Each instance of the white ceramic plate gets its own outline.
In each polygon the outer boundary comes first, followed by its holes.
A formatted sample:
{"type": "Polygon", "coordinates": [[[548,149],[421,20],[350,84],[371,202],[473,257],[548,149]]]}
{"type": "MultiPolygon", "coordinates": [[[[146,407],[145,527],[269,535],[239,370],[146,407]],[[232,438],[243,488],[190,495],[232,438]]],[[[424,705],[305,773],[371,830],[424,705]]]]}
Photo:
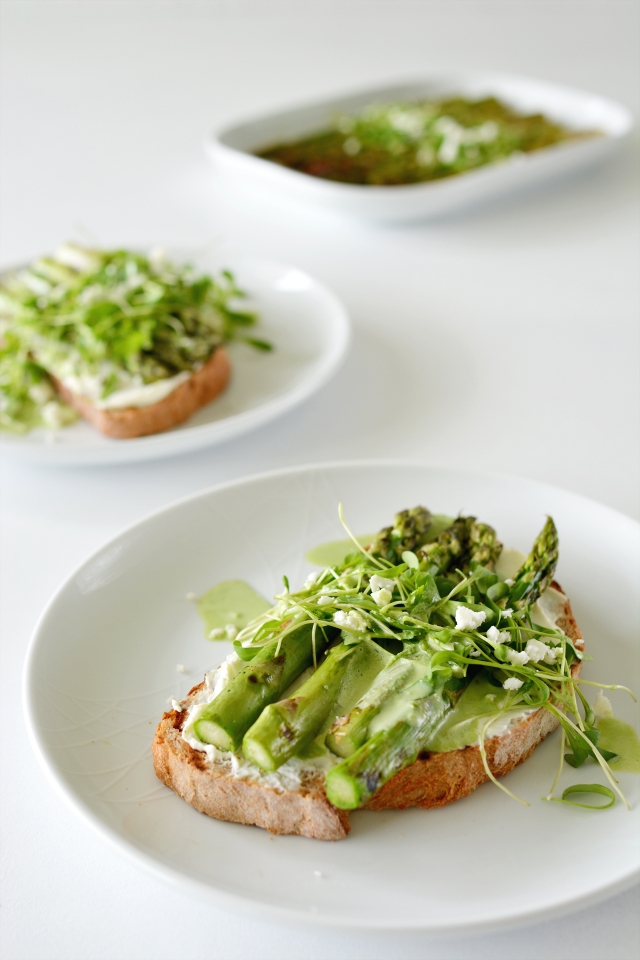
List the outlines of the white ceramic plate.
{"type": "MultiPolygon", "coordinates": [[[[510,788],[532,802],[525,809],[489,783],[459,802],[435,811],[355,812],[349,838],[332,844],[296,837],[274,837],[256,828],[218,822],[198,813],[155,779],[150,756],[151,737],[171,695],[180,697],[228,652],[229,645],[206,642],[189,592],[200,594],[221,579],[244,578],[267,597],[281,588],[283,572],[297,585],[310,569],[302,558],[310,546],[342,536],[336,513],[339,499],[355,531],[365,532],[387,523],[396,510],[421,502],[440,512],[472,511],[495,524],[506,543],[527,550],[549,511],[554,515],[562,538],[558,578],[569,594],[595,662],[586,664],[585,675],[638,688],[639,525],[607,508],[567,492],[528,481],[402,464],[354,464],[293,469],[220,486],[175,504],[132,527],[89,559],[57,592],[38,625],[27,658],[24,695],[27,720],[35,749],[52,779],[81,816],[139,864],[196,895],[256,914],[367,928],[419,928],[435,932],[490,927],[558,913],[618,891],[638,876],[638,776],[620,775],[634,812],[619,804],[601,814],[541,801],[556,772],[558,742],[556,733],[506,779],[510,788]],[[188,675],[176,673],[176,664],[185,664],[188,675]]],[[[612,694],[616,714],[637,724],[637,713],[627,695],[612,694]]],[[[564,772],[562,784],[599,780],[598,768],[564,772]]]]}
{"type": "Polygon", "coordinates": [[[218,170],[245,182],[252,182],[292,200],[300,200],[370,220],[410,221],[438,215],[567,173],[578,170],[611,154],[632,128],[632,119],[628,110],[619,104],[592,94],[533,79],[500,75],[453,75],[433,77],[410,83],[383,86],[282,111],[230,126],[212,135],[205,147],[218,170]],[[442,180],[413,185],[383,186],[350,185],[316,178],[256,157],[253,152],[272,144],[293,139],[326,129],[337,113],[356,111],[373,102],[437,98],[458,94],[472,98],[493,95],[523,112],[541,112],[573,129],[599,129],[604,136],[545,149],[442,180]]]}
{"type": "Polygon", "coordinates": [[[253,429],[297,406],[327,382],[342,361],[349,343],[349,322],[345,308],[332,292],[307,274],[290,265],[260,260],[223,258],[215,254],[197,254],[186,256],[177,254],[175,259],[187,259],[204,271],[216,273],[223,268],[232,270],[240,287],[250,296],[251,303],[260,314],[260,324],[255,329],[255,335],[271,342],[275,349],[267,354],[238,342],[228,346],[232,365],[232,380],[224,393],[181,425],[161,434],[128,440],[116,440],[105,437],[83,421],[56,432],[37,430],[23,436],[2,435],[1,444],[4,454],[32,463],[74,465],[132,462],[174,455],[218,443],[253,429]]]}

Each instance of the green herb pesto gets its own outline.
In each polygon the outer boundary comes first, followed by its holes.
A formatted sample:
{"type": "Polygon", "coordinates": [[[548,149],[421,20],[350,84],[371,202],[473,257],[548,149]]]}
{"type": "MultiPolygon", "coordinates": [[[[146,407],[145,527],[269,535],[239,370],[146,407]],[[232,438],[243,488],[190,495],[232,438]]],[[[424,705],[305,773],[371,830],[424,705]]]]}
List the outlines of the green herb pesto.
{"type": "MultiPolygon", "coordinates": [[[[345,540],[331,541],[324,543],[312,548],[305,556],[308,563],[323,567],[329,567],[343,564],[346,558],[354,549],[354,543],[350,538],[345,540]]],[[[449,528],[454,522],[453,518],[443,514],[430,515],[430,521],[423,542],[427,543],[435,541],[441,532],[449,528]]],[[[376,534],[363,534],[355,537],[359,545],[366,546],[374,541],[376,534]]]]}
{"type": "MultiPolygon", "coordinates": [[[[353,541],[348,539],[344,540],[332,541],[324,543],[312,548],[305,556],[306,561],[312,564],[323,567],[332,567],[343,563],[346,557],[353,552],[354,546],[353,541]]],[[[356,538],[360,545],[365,546],[373,540],[375,534],[366,534],[356,538]]]]}
{"type": "Polygon", "coordinates": [[[70,390],[97,405],[108,406],[119,391],[135,391],[179,375],[186,376],[206,363],[220,344],[233,339],[243,340],[263,350],[270,346],[249,336],[246,331],[258,318],[239,304],[243,295],[228,271],[215,278],[201,274],[189,265],[174,265],[158,253],[147,256],[125,250],[95,251],[68,244],[60,248],[54,257],[37,259],[30,266],[4,275],[0,287],[0,428],[22,433],[36,426],[62,427],[76,417],[58,398],[54,381],[63,382],[70,390]]]}
{"type": "Polygon", "coordinates": [[[571,140],[598,135],[596,131],[573,131],[540,114],[522,115],[493,97],[475,101],[456,97],[438,102],[421,101],[372,104],[357,114],[336,116],[333,128],[292,142],[269,146],[258,152],[258,156],[306,174],[338,182],[369,185],[393,185],[417,183],[445,178],[504,160],[516,154],[530,152],[571,140]]]}
{"type": "MultiPolygon", "coordinates": [[[[456,704],[426,744],[425,749],[432,752],[444,752],[478,744],[480,737],[480,726],[488,721],[491,716],[500,714],[510,697],[501,687],[498,687],[482,672],[475,677],[461,695],[456,704]]],[[[516,716],[523,711],[521,706],[520,711],[513,711],[510,716],[516,716]]],[[[503,712],[501,719],[506,716],[503,712]]]]}
{"type": "Polygon", "coordinates": [[[254,619],[270,608],[271,604],[248,584],[240,580],[232,580],[219,583],[207,591],[198,601],[198,612],[204,624],[204,631],[207,639],[233,639],[233,630],[240,632],[254,619]],[[234,628],[229,631],[232,635],[229,637],[226,627],[234,628]]]}
{"type": "Polygon", "coordinates": [[[617,756],[610,761],[611,768],[615,771],[621,771],[635,773],[640,773],[640,741],[636,732],[630,725],[612,717],[598,719],[597,728],[601,734],[598,744],[598,749],[610,751],[617,756]]]}

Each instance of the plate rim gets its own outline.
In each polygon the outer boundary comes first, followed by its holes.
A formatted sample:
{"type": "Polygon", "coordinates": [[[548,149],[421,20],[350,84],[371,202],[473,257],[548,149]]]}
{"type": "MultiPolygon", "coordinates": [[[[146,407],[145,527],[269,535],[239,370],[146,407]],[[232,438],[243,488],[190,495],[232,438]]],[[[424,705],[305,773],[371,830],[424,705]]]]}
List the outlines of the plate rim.
{"type": "MultiPolygon", "coordinates": [[[[126,441],[126,447],[97,446],[93,448],[49,446],[44,442],[38,445],[20,444],[21,438],[3,434],[0,438],[0,450],[5,459],[31,467],[85,467],[118,466],[162,459],[211,447],[236,438],[280,417],[304,402],[324,387],[338,371],[344,362],[353,339],[352,323],[346,305],[333,289],[306,270],[286,261],[267,257],[231,254],[227,259],[233,261],[230,266],[246,264],[251,266],[277,268],[283,271],[295,271],[311,281],[312,285],[333,309],[336,322],[337,337],[320,356],[320,367],[311,376],[307,375],[302,383],[254,407],[213,422],[195,425],[180,431],[171,430],[126,441]],[[172,445],[169,437],[177,438],[172,445]]],[[[4,267],[3,272],[18,268],[4,267]]]]}
{"type": "Polygon", "coordinates": [[[227,905],[237,913],[266,920],[355,931],[418,932],[433,937],[449,937],[509,929],[565,915],[603,901],[634,886],[640,879],[640,867],[589,893],[576,895],[559,903],[488,919],[460,923],[426,924],[420,921],[361,920],[270,904],[260,899],[233,893],[188,875],[162,861],[132,840],[127,840],[93,810],[81,795],[65,782],[39,736],[32,699],[32,687],[37,651],[49,614],[64,591],[96,556],[147,523],[188,503],[208,497],[228,488],[246,486],[279,476],[349,468],[404,468],[453,473],[496,481],[522,482],[576,499],[588,506],[592,505],[627,523],[640,535],[640,521],[594,499],[556,485],[514,474],[484,470],[469,470],[407,458],[361,458],[293,465],[247,475],[209,486],[186,495],[150,512],[103,543],[71,571],[55,591],[39,616],[28,644],[22,676],[22,695],[23,715],[30,743],[48,782],[81,819],[131,862],[174,887],[218,907],[227,905]]]}

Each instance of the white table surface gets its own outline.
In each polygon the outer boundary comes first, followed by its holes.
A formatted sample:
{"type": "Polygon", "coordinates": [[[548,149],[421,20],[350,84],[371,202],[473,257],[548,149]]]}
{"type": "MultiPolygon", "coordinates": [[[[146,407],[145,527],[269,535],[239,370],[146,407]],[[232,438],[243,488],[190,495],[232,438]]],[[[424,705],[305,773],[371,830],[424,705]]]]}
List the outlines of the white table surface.
{"type": "Polygon", "coordinates": [[[431,70],[500,70],[567,83],[619,99],[638,114],[637,4],[625,0],[502,2],[223,0],[216,2],[33,2],[3,3],[2,265],[51,249],[63,238],[95,237],[103,245],[164,241],[182,245],[219,240],[226,248],[295,262],[332,286],[350,310],[356,336],[348,363],[322,394],[259,432],[194,455],[133,466],[71,470],[2,466],[3,569],[1,706],[2,710],[3,958],[345,958],[632,958],[638,950],[637,890],[553,922],[469,938],[353,934],[252,922],[202,905],[138,871],[77,820],[44,779],[27,742],[19,698],[24,655],[34,623],[53,591],[86,556],[138,517],[209,484],[288,464],[372,456],[405,457],[535,477],[574,490],[638,518],[638,135],[612,163],[555,187],[445,220],[409,227],[369,227],[305,209],[283,209],[269,199],[234,191],[214,178],[200,145],[210,125],[305,98],[431,70]]]}

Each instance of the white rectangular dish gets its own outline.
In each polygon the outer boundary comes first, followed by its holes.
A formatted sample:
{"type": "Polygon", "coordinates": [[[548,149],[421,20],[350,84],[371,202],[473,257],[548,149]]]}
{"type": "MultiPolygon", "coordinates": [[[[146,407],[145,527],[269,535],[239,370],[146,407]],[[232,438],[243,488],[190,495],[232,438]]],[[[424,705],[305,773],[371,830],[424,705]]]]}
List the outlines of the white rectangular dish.
{"type": "Polygon", "coordinates": [[[533,79],[498,75],[450,75],[402,84],[391,84],[274,113],[224,128],[207,139],[206,149],[217,170],[246,183],[251,182],[291,200],[300,200],[364,219],[383,221],[410,221],[436,216],[580,169],[610,156],[634,126],[631,114],[624,106],[596,95],[533,79]],[[441,98],[452,95],[479,98],[492,95],[523,113],[540,112],[574,130],[601,130],[602,136],[553,146],[440,180],[408,185],[376,186],[340,183],[313,177],[255,156],[253,152],[278,142],[296,139],[328,128],[337,113],[357,111],[374,102],[441,98]]]}

